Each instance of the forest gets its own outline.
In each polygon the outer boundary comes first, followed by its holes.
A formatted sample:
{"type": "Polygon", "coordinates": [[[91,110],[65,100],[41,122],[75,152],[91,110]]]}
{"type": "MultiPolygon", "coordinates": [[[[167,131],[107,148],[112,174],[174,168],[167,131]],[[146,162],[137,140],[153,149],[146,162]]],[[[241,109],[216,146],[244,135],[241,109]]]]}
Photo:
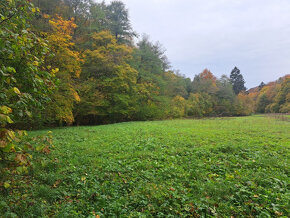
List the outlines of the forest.
{"type": "Polygon", "coordinates": [[[32,1],[6,0],[1,2],[1,48],[0,53],[1,75],[1,110],[3,121],[8,122],[8,115],[13,121],[13,126],[26,129],[37,128],[44,126],[85,125],[102,124],[136,120],[148,120],[186,117],[229,116],[249,115],[256,112],[284,113],[289,112],[289,75],[267,85],[262,83],[258,88],[246,91],[244,78],[236,66],[229,76],[225,75],[217,79],[210,70],[206,69],[195,76],[192,80],[173,70],[162,46],[159,42],[151,42],[148,36],[144,35],[140,37],[131,27],[128,11],[123,3],[119,1],[114,1],[109,4],[94,2],[90,0],[36,0],[32,1]]]}
{"type": "Polygon", "coordinates": [[[134,121],[145,121],[187,118],[222,117],[233,117],[269,113],[290,113],[290,74],[269,83],[261,82],[259,86],[247,90],[242,72],[237,67],[218,78],[207,67],[201,72],[193,72],[195,78],[188,78],[172,67],[166,55],[166,49],[158,42],[152,42],[147,34],[141,35],[132,28],[128,10],[122,1],[113,1],[109,3],[86,0],[1,0],[0,5],[0,156],[1,168],[0,187],[7,189],[13,184],[5,180],[15,174],[28,173],[33,158],[30,151],[49,154],[52,141],[50,133],[31,142],[24,141],[27,134],[24,130],[34,130],[54,127],[75,126],[86,126],[134,121]]]}

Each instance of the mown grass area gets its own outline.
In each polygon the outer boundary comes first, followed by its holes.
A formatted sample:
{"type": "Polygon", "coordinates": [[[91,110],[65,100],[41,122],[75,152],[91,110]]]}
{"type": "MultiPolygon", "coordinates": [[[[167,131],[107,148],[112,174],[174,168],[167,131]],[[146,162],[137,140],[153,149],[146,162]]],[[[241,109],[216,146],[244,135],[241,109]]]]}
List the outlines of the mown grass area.
{"type": "MultiPolygon", "coordinates": [[[[3,216],[38,217],[52,216],[59,217],[114,217],[206,217],[214,216],[223,217],[262,217],[289,216],[289,143],[290,123],[273,117],[255,116],[251,117],[203,119],[197,120],[183,120],[123,123],[103,126],[53,129],[54,148],[47,158],[34,166],[30,173],[33,179],[25,189],[17,190],[10,189],[0,195],[0,212],[3,216]]],[[[46,134],[46,131],[31,132],[31,136],[46,134]]]]}

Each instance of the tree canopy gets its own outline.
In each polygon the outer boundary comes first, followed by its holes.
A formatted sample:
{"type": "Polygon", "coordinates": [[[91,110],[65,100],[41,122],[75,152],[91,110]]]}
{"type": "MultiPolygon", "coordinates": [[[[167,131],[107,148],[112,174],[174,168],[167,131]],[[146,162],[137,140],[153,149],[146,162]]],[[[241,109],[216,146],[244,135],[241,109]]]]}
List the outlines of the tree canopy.
{"type": "Polygon", "coordinates": [[[240,72],[240,71],[236,66],[232,71],[230,75],[231,82],[233,86],[234,91],[236,95],[240,93],[242,91],[246,91],[245,82],[243,77],[241,73],[240,72]]]}

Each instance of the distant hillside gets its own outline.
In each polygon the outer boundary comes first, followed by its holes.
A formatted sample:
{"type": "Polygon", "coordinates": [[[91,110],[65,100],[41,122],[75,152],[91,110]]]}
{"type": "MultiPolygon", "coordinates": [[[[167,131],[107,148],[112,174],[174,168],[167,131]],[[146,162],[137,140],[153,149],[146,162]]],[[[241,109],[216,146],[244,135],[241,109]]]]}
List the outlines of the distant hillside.
{"type": "MultiPolygon", "coordinates": [[[[278,80],[270,82],[264,85],[267,86],[272,86],[276,84],[281,84],[286,78],[290,78],[290,74],[286,74],[285,76],[279,78],[278,80]]],[[[248,93],[254,93],[259,91],[260,87],[259,86],[255,86],[257,87],[254,87],[248,90],[248,93]]]]}
{"type": "Polygon", "coordinates": [[[259,86],[252,88],[247,91],[248,95],[247,95],[254,103],[254,111],[258,113],[289,113],[290,111],[290,74],[288,74],[284,76],[273,82],[270,82],[266,84],[261,83],[259,86]]]}

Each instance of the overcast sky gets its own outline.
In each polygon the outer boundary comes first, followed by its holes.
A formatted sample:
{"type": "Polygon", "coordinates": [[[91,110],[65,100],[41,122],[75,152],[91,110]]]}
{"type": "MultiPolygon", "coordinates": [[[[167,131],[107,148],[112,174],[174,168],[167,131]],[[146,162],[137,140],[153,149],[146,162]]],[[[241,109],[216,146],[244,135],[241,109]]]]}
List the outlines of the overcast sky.
{"type": "Polygon", "coordinates": [[[229,75],[232,69],[236,66],[240,69],[246,81],[246,86],[249,88],[258,85],[262,81],[267,82],[275,80],[279,77],[290,73],[290,0],[123,0],[129,10],[130,19],[133,27],[140,35],[147,33],[152,41],[158,41],[167,49],[166,53],[174,69],[179,70],[188,77],[193,78],[195,74],[200,73],[204,68],[208,68],[218,77],[223,74],[229,75]]]}

